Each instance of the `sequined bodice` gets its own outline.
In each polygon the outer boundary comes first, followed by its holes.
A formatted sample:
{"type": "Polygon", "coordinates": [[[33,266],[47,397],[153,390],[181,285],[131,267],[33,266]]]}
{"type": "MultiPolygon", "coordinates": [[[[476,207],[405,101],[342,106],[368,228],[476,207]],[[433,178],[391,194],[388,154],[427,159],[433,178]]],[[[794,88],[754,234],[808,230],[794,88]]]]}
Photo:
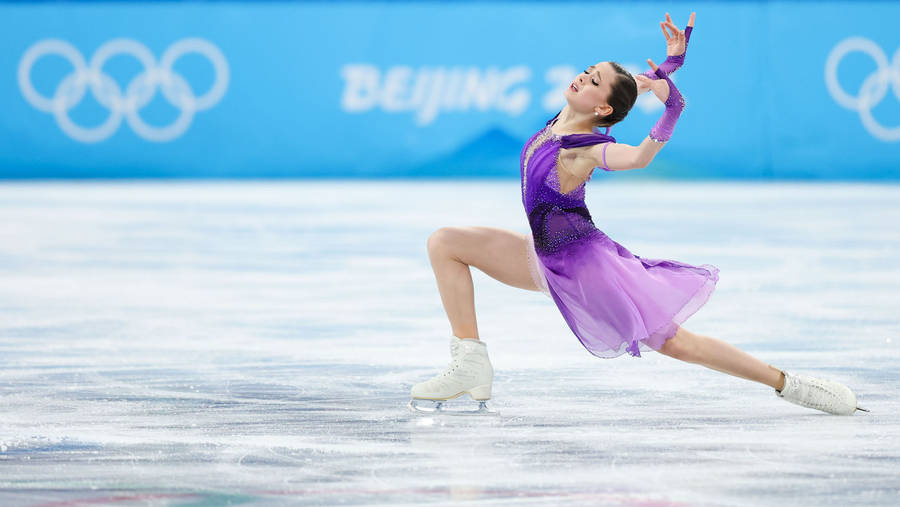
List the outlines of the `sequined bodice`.
{"type": "Polygon", "coordinates": [[[556,142],[555,155],[553,158],[553,166],[548,170],[546,180],[552,189],[563,195],[584,200],[585,183],[591,179],[592,175],[589,175],[587,179],[578,186],[566,193],[562,192],[558,166],[560,158],[561,148],[558,144],[561,136],[552,132],[549,125],[542,129],[532,141],[526,145],[523,162],[523,180],[522,189],[524,198],[527,185],[527,173],[528,164],[533,155],[535,150],[543,145],[546,141],[556,142]]]}
{"type": "Polygon", "coordinates": [[[586,181],[568,193],[561,192],[557,168],[561,149],[616,141],[610,135],[597,133],[589,134],[556,135],[550,129],[559,113],[527,141],[520,155],[522,201],[528,217],[537,253],[544,255],[555,253],[574,241],[598,232],[584,202],[586,181]]]}

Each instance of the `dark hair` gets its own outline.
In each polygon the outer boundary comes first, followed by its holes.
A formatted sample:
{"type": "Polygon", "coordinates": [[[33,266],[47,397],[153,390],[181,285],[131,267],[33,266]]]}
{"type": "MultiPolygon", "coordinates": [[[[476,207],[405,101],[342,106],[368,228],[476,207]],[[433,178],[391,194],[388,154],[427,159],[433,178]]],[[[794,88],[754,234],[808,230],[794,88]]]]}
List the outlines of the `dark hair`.
{"type": "Polygon", "coordinates": [[[617,62],[609,61],[610,65],[616,70],[616,79],[612,86],[612,89],[607,101],[613,109],[612,113],[606,116],[600,117],[599,116],[595,126],[610,126],[623,120],[634,105],[637,98],[637,84],[633,76],[617,62]]]}

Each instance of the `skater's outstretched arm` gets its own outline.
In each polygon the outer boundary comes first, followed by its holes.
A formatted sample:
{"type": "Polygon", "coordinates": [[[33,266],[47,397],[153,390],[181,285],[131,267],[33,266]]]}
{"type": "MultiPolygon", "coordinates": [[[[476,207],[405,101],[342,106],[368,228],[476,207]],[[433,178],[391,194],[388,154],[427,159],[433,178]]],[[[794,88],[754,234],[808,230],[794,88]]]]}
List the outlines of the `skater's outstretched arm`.
{"type": "Polygon", "coordinates": [[[639,146],[633,146],[622,143],[604,143],[593,146],[589,152],[593,158],[596,166],[608,171],[613,171],[643,168],[647,166],[670,138],[678,118],[684,107],[684,101],[680,93],[666,74],[649,59],[647,60],[659,80],[649,82],[654,93],[665,105],[665,110],[662,116],[654,126],[649,134],[639,146]]]}

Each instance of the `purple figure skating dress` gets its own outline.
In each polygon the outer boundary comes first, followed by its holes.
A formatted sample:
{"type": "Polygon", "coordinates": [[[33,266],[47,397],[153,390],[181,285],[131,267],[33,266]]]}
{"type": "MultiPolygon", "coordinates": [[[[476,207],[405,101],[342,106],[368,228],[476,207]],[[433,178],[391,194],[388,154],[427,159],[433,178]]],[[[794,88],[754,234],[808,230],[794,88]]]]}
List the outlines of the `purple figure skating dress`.
{"type": "Polygon", "coordinates": [[[561,194],[557,169],[560,148],[572,148],[616,141],[607,133],[556,135],[549,130],[558,117],[558,113],[546,126],[528,140],[523,149],[520,160],[522,197],[532,233],[529,243],[534,245],[539,270],[547,289],[571,329],[588,351],[599,357],[610,358],[620,356],[626,351],[639,358],[641,349],[658,350],[677,330],[678,326],[705,304],[718,282],[718,268],[708,264],[696,266],[672,260],[640,258],[596,228],[585,204],[585,182],[567,194],[561,194]]]}

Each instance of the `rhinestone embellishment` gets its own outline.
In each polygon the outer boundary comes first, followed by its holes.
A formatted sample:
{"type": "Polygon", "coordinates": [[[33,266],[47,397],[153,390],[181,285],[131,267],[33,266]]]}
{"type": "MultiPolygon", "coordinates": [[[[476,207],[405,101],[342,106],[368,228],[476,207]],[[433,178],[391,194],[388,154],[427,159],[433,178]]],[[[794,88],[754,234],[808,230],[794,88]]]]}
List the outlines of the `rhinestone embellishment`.
{"type": "Polygon", "coordinates": [[[550,131],[549,125],[541,131],[541,132],[526,149],[523,166],[523,182],[522,187],[523,195],[523,199],[525,199],[527,184],[528,164],[536,149],[545,143],[550,137],[558,137],[550,131]]]}

